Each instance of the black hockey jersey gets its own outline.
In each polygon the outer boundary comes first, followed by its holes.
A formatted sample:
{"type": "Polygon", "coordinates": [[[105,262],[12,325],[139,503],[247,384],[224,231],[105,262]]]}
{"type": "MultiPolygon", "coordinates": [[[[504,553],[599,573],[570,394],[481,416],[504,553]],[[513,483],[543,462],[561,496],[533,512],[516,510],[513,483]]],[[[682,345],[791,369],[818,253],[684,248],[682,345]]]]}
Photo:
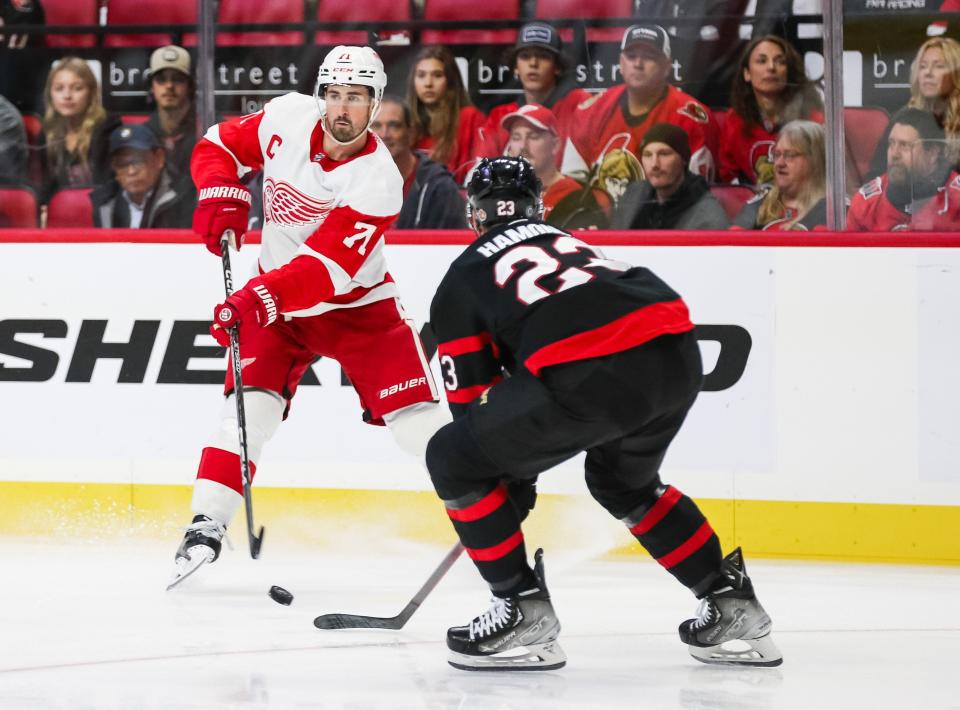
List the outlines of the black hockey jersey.
{"type": "Polygon", "coordinates": [[[430,320],[438,342],[438,352],[449,403],[455,415],[507,373],[524,368],[536,376],[547,366],[621,352],[662,335],[693,330],[687,307],[678,294],[648,269],[605,258],[600,251],[555,226],[528,220],[519,220],[497,227],[476,239],[451,265],[432,300],[430,320]]]}

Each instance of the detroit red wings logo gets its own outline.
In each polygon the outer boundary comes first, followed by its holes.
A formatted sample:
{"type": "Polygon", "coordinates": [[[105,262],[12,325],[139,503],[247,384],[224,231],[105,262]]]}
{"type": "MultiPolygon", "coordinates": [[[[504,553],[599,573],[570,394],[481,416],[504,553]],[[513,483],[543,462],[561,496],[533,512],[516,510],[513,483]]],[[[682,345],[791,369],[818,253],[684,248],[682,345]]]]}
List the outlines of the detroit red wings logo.
{"type": "Polygon", "coordinates": [[[302,193],[288,183],[269,178],[265,181],[263,190],[264,200],[264,213],[266,221],[273,222],[279,225],[296,226],[314,225],[318,226],[323,223],[334,205],[334,200],[318,200],[302,193]]]}

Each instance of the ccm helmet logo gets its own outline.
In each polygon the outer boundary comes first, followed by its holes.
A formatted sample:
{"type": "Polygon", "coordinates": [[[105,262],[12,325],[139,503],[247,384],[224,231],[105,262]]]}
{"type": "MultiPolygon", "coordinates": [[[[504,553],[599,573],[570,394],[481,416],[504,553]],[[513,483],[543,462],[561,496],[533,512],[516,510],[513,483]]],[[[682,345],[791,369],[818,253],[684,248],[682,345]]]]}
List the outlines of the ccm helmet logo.
{"type": "Polygon", "coordinates": [[[425,377],[422,376],[418,378],[413,378],[405,382],[393,385],[391,387],[380,390],[379,397],[381,399],[385,398],[419,385],[426,385],[427,381],[425,377]]]}
{"type": "Polygon", "coordinates": [[[230,321],[232,317],[232,313],[231,308],[225,307],[220,310],[218,314],[218,318],[221,322],[226,323],[230,321]]]}

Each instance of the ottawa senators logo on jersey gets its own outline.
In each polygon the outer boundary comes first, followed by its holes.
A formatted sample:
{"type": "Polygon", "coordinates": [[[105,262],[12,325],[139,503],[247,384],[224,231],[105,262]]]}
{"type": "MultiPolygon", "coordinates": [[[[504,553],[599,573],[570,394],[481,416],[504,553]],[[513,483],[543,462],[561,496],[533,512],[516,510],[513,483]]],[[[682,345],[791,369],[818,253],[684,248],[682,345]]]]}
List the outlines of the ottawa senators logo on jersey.
{"type": "Polygon", "coordinates": [[[772,184],[774,177],[774,168],[770,153],[774,145],[774,141],[758,141],[751,146],[749,155],[750,163],[753,167],[756,184],[772,184]]]}
{"type": "Polygon", "coordinates": [[[323,223],[334,205],[332,200],[317,200],[301,193],[288,183],[269,178],[265,181],[263,190],[264,204],[264,213],[266,221],[281,225],[294,226],[319,225],[323,223]]]}
{"type": "Polygon", "coordinates": [[[698,103],[693,101],[690,101],[676,111],[680,114],[686,116],[699,123],[706,124],[709,122],[709,117],[704,107],[698,103]]]}

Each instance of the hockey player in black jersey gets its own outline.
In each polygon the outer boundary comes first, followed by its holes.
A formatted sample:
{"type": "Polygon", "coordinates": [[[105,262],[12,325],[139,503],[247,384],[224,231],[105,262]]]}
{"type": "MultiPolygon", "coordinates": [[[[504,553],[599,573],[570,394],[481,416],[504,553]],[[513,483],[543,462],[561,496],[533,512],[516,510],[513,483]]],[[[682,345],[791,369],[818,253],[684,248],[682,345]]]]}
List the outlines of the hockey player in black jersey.
{"type": "Polygon", "coordinates": [[[658,562],[701,600],[698,616],[682,623],[678,632],[694,657],[707,663],[777,666],[783,659],[770,638],[771,622],[755,596],[738,548],[724,559],[717,536],[694,502],[658,477],[661,461],[701,388],[702,364],[687,307],[677,293],[647,269],[608,259],[597,249],[541,220],[540,182],[523,158],[482,159],[468,184],[468,220],[478,237],[450,266],[431,304],[431,323],[438,340],[440,362],[454,421],[440,429],[429,442],[426,461],[435,487],[462,542],[494,596],[492,607],[465,626],[450,628],[447,638],[451,665],[467,670],[547,670],[562,667],[567,660],[557,641],[560,628],[544,579],[542,551],[536,552],[534,569],[529,568],[520,523],[531,505],[537,474],[586,450],[586,480],[592,496],[627,527],[658,562]],[[724,642],[745,640],[749,650],[729,650],[724,642]]]}

